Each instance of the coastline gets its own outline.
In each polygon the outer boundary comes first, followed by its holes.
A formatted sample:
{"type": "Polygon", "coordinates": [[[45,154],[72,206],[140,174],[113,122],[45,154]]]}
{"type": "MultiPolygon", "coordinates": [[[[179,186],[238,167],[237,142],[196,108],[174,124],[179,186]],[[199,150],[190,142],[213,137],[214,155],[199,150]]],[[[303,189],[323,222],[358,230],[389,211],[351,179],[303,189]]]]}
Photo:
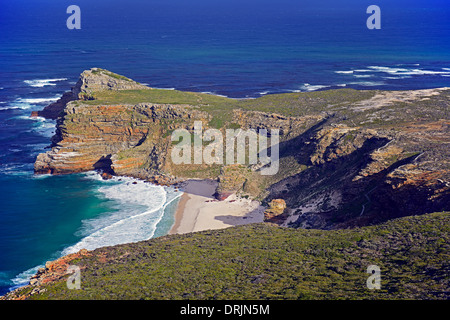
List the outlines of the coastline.
{"type": "Polygon", "coordinates": [[[223,201],[216,200],[213,195],[217,186],[217,182],[212,180],[189,180],[182,183],[180,189],[183,193],[179,202],[175,215],[175,222],[168,234],[181,234],[209,230],[221,229],[239,225],[261,222],[263,222],[265,208],[257,201],[239,198],[233,195],[223,201]]]}
{"type": "MultiPolygon", "coordinates": [[[[223,201],[216,200],[214,194],[218,183],[213,180],[195,180],[193,179],[178,183],[179,192],[183,192],[177,205],[175,212],[173,225],[171,226],[167,235],[192,233],[200,231],[222,229],[234,226],[259,222],[263,222],[265,208],[258,201],[238,198],[234,195],[223,201]]],[[[26,283],[24,282],[10,287],[11,292],[30,285],[30,280],[34,277],[36,277],[36,273],[39,268],[44,268],[43,264],[32,268],[23,272],[27,277],[26,283]]],[[[49,260],[55,262],[70,256],[76,255],[87,250],[84,246],[81,251],[71,252],[63,255],[55,260],[49,260]]],[[[127,178],[141,180],[137,178],[125,176],[119,176],[118,179],[127,178]]],[[[100,181],[100,176],[95,175],[94,179],[100,181]]],[[[125,242],[125,244],[133,242],[125,242]]]]}

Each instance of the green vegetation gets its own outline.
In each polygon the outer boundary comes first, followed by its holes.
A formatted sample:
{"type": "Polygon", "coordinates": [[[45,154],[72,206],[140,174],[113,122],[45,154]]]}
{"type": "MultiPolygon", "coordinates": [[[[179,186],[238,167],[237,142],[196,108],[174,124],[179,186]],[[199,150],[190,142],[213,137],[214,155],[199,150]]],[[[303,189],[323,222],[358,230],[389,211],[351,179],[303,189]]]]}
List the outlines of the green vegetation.
{"type": "Polygon", "coordinates": [[[110,91],[107,90],[94,93],[95,99],[87,102],[88,105],[109,104],[131,104],[146,103],[191,105],[198,106],[200,110],[210,112],[215,118],[216,124],[211,126],[220,127],[226,122],[224,120],[231,121],[231,116],[230,109],[241,108],[239,109],[281,114],[287,116],[300,116],[320,113],[323,111],[333,110],[340,106],[344,106],[352,103],[371,98],[375,93],[375,91],[365,91],[349,89],[343,89],[315,92],[295,93],[291,93],[267,95],[256,99],[248,99],[242,100],[223,97],[209,94],[150,88],[151,89],[110,91]]]}
{"type": "MultiPolygon", "coordinates": [[[[212,115],[210,127],[221,128],[232,123],[232,109],[241,109],[247,111],[257,111],[299,117],[324,113],[337,116],[338,122],[349,126],[382,127],[388,128],[405,122],[418,120],[425,121],[435,121],[448,118],[447,102],[450,95],[450,90],[444,91],[439,95],[429,96],[424,99],[416,100],[412,103],[401,101],[396,101],[381,108],[372,106],[369,100],[377,95],[389,95],[389,91],[342,89],[294,93],[272,94],[253,99],[233,99],[210,94],[150,88],[139,90],[122,90],[118,91],[108,90],[96,92],[85,103],[89,105],[110,104],[132,104],[145,103],[190,105],[198,107],[202,111],[206,111],[212,115]]],[[[117,77],[128,78],[116,74],[117,77]]]]}
{"type": "Polygon", "coordinates": [[[95,69],[91,69],[92,74],[104,74],[113,78],[120,80],[131,81],[129,82],[134,81],[126,77],[112,72],[104,69],[98,68],[93,68],[95,69]]]}
{"type": "Polygon", "coordinates": [[[450,217],[448,213],[434,213],[428,215],[408,217],[390,221],[380,225],[346,230],[326,231],[283,228],[268,224],[247,225],[228,229],[162,237],[142,242],[98,249],[90,256],[70,262],[81,267],[81,290],[68,290],[64,279],[45,286],[45,292],[31,297],[35,299],[449,299],[449,269],[450,217]],[[378,265],[381,269],[381,290],[367,290],[366,283],[369,276],[366,272],[368,265],[378,265]]]}

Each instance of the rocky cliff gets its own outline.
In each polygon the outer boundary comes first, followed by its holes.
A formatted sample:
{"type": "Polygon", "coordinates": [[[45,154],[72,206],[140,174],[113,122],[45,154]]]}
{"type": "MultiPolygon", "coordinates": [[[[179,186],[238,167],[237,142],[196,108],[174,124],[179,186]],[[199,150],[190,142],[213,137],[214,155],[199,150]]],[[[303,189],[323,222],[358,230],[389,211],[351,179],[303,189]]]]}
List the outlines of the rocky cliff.
{"type": "Polygon", "coordinates": [[[69,91],[63,94],[61,98],[46,107],[41,111],[35,112],[33,116],[40,116],[51,119],[56,119],[61,116],[67,104],[72,101],[79,100],[88,100],[93,98],[92,94],[96,91],[113,90],[115,91],[122,90],[148,89],[149,88],[125,77],[100,68],[92,68],[92,69],[84,71],[81,75],[75,86],[69,91]]]}
{"type": "Polygon", "coordinates": [[[394,92],[380,91],[334,90],[318,92],[271,95],[251,100],[237,100],[197,93],[152,89],[105,70],[95,68],[82,73],[77,85],[57,102],[44,109],[39,115],[51,117],[58,115],[56,135],[52,139],[52,150],[38,156],[35,165],[35,172],[57,174],[98,170],[110,174],[134,176],[160,183],[172,183],[188,178],[218,178],[217,198],[222,199],[235,192],[243,196],[257,198],[267,205],[274,199],[283,199],[286,205],[283,215],[276,221],[287,226],[324,229],[341,228],[377,223],[396,217],[449,209],[449,116],[450,92],[449,88],[394,92]],[[171,132],[181,128],[194,133],[194,121],[202,121],[203,129],[216,128],[225,134],[225,129],[278,129],[280,133],[280,168],[276,175],[261,176],[261,164],[238,166],[195,164],[174,165],[170,157],[174,144],[171,140],[171,132]]]}

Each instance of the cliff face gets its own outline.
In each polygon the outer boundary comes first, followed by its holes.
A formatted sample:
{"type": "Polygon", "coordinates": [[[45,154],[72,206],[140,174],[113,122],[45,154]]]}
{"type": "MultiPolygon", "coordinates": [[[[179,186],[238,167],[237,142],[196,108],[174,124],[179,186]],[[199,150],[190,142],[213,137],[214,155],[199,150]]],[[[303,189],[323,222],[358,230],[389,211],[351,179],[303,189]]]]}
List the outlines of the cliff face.
{"type": "Polygon", "coordinates": [[[92,69],[84,71],[81,75],[75,86],[68,92],[64,93],[62,97],[34,115],[40,116],[54,120],[61,116],[67,104],[72,101],[79,100],[86,100],[93,99],[92,93],[96,91],[113,90],[132,90],[147,89],[149,88],[125,77],[100,68],[92,68],[92,69]]]}
{"type": "MultiPolygon", "coordinates": [[[[291,214],[283,224],[297,227],[326,229],[350,227],[376,223],[397,217],[427,213],[446,209],[449,205],[449,172],[448,153],[441,138],[448,134],[448,121],[441,121],[439,125],[431,124],[436,131],[432,136],[423,136],[415,141],[411,133],[398,127],[395,131],[383,129],[376,130],[342,126],[326,127],[314,132],[295,144],[301,151],[294,156],[309,167],[299,173],[272,185],[269,199],[282,198],[286,199],[291,214]]],[[[429,128],[427,124],[423,129],[429,128]]]]}
{"type": "Polygon", "coordinates": [[[98,170],[111,174],[134,176],[161,183],[173,183],[185,178],[218,178],[217,198],[222,199],[235,192],[261,200],[267,204],[274,199],[283,199],[287,207],[276,222],[295,227],[331,229],[376,223],[395,217],[449,209],[449,144],[450,140],[448,116],[450,89],[439,89],[397,92],[359,92],[355,90],[343,90],[266,96],[258,99],[242,101],[195,93],[151,89],[126,78],[101,69],[92,69],[82,74],[76,86],[59,101],[44,109],[42,115],[48,112],[53,116],[58,112],[57,128],[51,151],[38,155],[35,165],[35,173],[61,174],[98,170]],[[223,165],[174,165],[170,157],[173,146],[171,135],[173,130],[182,128],[194,133],[194,121],[202,121],[203,129],[216,128],[224,133],[227,128],[280,130],[280,167],[277,175],[262,177],[259,171],[260,165],[229,166],[223,165]]]}
{"type": "Polygon", "coordinates": [[[188,106],[179,106],[151,104],[94,106],[90,105],[69,103],[66,107],[64,116],[58,123],[57,135],[53,140],[58,141],[51,151],[38,155],[35,165],[35,173],[61,174],[99,170],[120,175],[129,175],[146,178],[158,174],[158,170],[163,169],[165,162],[170,141],[169,131],[176,128],[167,124],[166,121],[184,121],[189,122],[194,117],[200,119],[208,116],[188,106]]]}

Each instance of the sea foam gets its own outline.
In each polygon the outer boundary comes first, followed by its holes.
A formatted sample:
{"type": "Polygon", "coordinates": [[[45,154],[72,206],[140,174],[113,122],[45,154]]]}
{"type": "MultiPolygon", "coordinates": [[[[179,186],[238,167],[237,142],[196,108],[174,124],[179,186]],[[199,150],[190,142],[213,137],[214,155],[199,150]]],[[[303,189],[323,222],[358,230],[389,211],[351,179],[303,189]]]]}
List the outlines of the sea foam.
{"type": "Polygon", "coordinates": [[[28,80],[24,80],[24,84],[25,83],[32,87],[38,87],[53,86],[57,85],[53,82],[64,81],[68,79],[66,78],[57,78],[53,79],[42,79],[28,80]]]}
{"type": "Polygon", "coordinates": [[[54,120],[48,119],[41,117],[22,116],[18,116],[17,119],[29,120],[34,122],[32,128],[27,132],[34,132],[39,134],[45,137],[51,138],[54,134],[56,126],[56,121],[54,120]]]}
{"type": "Polygon", "coordinates": [[[0,106],[0,110],[12,110],[17,109],[26,110],[31,109],[35,107],[37,108],[39,104],[44,104],[56,101],[61,97],[59,95],[57,96],[41,98],[20,98],[13,100],[15,101],[7,102],[1,102],[0,104],[7,104],[4,106],[0,106]]]}
{"type": "MultiPolygon", "coordinates": [[[[178,199],[183,194],[170,187],[162,187],[131,178],[125,177],[115,177],[110,180],[103,180],[97,172],[88,172],[84,174],[85,179],[95,180],[104,185],[98,189],[99,196],[116,203],[113,210],[95,218],[82,221],[82,228],[75,234],[81,237],[80,241],[56,254],[51,259],[77,252],[82,249],[93,250],[102,247],[147,240],[153,237],[157,226],[164,214],[167,206],[178,199]]],[[[43,265],[38,265],[15,276],[11,281],[14,285],[11,290],[28,284],[30,279],[43,265]]],[[[41,175],[39,179],[45,178],[50,175],[41,175]]]]}
{"type": "MultiPolygon", "coordinates": [[[[449,75],[450,71],[444,71],[428,70],[416,68],[399,68],[380,66],[369,66],[368,68],[378,72],[382,72],[397,76],[411,76],[432,75],[449,75]]],[[[445,70],[444,68],[441,69],[445,70]]]]}
{"type": "MultiPolygon", "coordinates": [[[[76,233],[83,238],[77,243],[63,250],[62,254],[64,255],[77,252],[82,249],[92,250],[101,247],[147,240],[153,237],[157,226],[164,214],[164,210],[168,204],[180,197],[181,193],[175,192],[173,188],[159,186],[130,178],[122,177],[108,181],[104,181],[105,185],[98,190],[101,197],[103,197],[116,203],[114,211],[96,218],[83,221],[83,227],[76,233]]],[[[99,179],[98,176],[91,173],[85,176],[89,179],[99,179]]]]}
{"type": "Polygon", "coordinates": [[[308,83],[304,83],[301,87],[300,85],[300,90],[292,90],[292,92],[309,92],[318,90],[329,87],[331,86],[327,85],[313,85],[308,83]]]}
{"type": "Polygon", "coordinates": [[[52,102],[56,101],[61,97],[59,96],[54,96],[56,97],[40,98],[34,98],[24,99],[20,98],[16,101],[32,104],[37,104],[41,103],[52,102]]]}

